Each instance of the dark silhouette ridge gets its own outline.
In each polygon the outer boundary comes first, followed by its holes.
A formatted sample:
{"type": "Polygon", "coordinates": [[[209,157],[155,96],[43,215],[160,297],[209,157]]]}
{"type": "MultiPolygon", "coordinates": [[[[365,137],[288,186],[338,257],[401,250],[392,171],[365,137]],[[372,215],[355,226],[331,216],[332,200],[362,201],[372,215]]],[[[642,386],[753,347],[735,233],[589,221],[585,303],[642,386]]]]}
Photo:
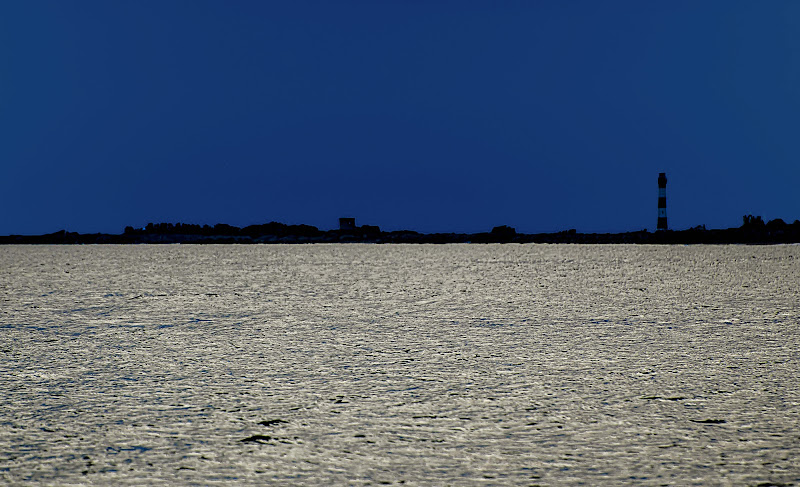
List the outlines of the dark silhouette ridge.
{"type": "Polygon", "coordinates": [[[178,223],[149,223],[143,228],[125,227],[123,234],[81,234],[62,230],[50,234],[34,236],[9,235],[0,237],[0,244],[166,244],[170,243],[215,244],[231,243],[245,244],[340,243],[405,243],[428,244],[463,243],[527,243],[630,244],[765,244],[800,243],[800,220],[787,225],[781,218],[765,223],[760,216],[744,215],[742,227],[725,229],[706,229],[704,224],[685,230],[660,230],[653,233],[646,230],[620,233],[579,233],[574,229],[553,233],[520,234],[512,227],[504,225],[494,227],[490,232],[469,234],[457,233],[439,233],[425,234],[408,230],[384,232],[378,226],[366,225],[347,225],[340,229],[324,231],[309,225],[291,225],[275,222],[241,228],[221,223],[214,226],[178,223]]]}

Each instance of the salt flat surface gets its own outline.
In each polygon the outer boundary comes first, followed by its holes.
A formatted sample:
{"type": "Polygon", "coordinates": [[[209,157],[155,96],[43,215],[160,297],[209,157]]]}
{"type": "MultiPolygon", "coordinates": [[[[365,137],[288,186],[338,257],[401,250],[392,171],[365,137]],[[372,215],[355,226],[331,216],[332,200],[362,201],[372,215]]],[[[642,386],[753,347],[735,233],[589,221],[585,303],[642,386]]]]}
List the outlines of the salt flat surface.
{"type": "Polygon", "coordinates": [[[0,483],[64,485],[398,484],[413,485],[741,485],[800,484],[800,246],[362,245],[344,245],[217,246],[4,246],[0,255],[0,483]]]}

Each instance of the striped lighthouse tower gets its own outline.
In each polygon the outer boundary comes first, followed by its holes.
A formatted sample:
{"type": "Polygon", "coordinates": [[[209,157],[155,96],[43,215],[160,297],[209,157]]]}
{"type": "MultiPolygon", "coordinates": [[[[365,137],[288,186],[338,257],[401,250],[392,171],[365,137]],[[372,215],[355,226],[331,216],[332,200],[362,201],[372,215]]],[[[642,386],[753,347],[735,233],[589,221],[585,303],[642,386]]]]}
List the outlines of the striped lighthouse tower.
{"type": "Polygon", "coordinates": [[[659,189],[658,198],[658,210],[657,231],[663,231],[668,230],[666,208],[666,191],[667,179],[665,173],[659,173],[658,182],[659,189]]]}

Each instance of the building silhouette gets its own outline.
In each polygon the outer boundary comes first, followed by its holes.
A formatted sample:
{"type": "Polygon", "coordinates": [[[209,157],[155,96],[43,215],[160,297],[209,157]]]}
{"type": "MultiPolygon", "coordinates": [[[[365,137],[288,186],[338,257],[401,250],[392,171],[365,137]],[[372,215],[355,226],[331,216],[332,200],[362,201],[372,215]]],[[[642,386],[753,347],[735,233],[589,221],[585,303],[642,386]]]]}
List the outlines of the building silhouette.
{"type": "Polygon", "coordinates": [[[341,217],[343,218],[339,218],[339,230],[343,231],[356,230],[355,218],[341,217]]]}

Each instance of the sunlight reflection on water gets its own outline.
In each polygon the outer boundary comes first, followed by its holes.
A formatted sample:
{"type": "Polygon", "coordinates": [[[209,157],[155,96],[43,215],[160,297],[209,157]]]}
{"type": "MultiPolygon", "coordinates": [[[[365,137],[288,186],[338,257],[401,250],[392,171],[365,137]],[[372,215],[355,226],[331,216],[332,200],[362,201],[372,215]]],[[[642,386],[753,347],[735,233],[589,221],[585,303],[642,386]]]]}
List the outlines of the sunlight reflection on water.
{"type": "Polygon", "coordinates": [[[52,484],[218,484],[271,482],[315,484],[669,484],[800,482],[800,393],[798,387],[800,247],[507,245],[348,245],[222,246],[0,246],[0,389],[5,407],[0,410],[0,480],[13,484],[30,481],[52,484]]]}

